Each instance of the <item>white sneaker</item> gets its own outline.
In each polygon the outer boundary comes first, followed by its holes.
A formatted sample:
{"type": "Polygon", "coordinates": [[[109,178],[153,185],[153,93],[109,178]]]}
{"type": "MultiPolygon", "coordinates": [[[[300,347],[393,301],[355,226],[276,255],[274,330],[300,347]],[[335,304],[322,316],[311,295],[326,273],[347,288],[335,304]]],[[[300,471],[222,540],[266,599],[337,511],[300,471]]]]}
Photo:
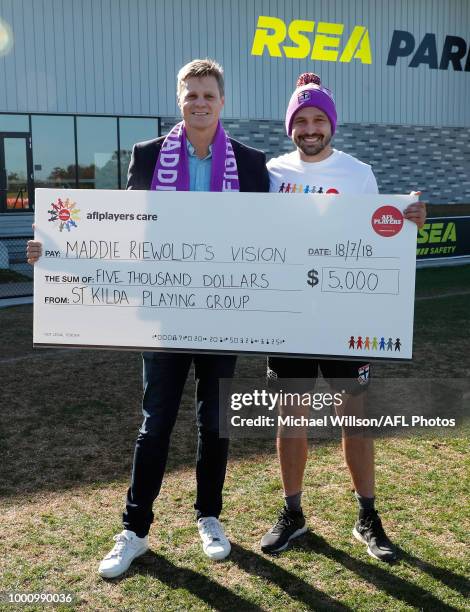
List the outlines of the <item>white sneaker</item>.
{"type": "Polygon", "coordinates": [[[226,537],[222,526],[216,517],[202,517],[197,521],[199,533],[203,544],[203,551],[208,557],[214,560],[220,560],[226,558],[229,554],[231,550],[231,546],[229,541],[226,537]]]}
{"type": "Polygon", "coordinates": [[[129,567],[134,559],[145,553],[149,547],[148,536],[141,538],[136,535],[133,531],[124,530],[112,538],[116,543],[110,552],[104,558],[99,565],[98,572],[100,576],[107,578],[114,578],[125,572],[129,567]]]}

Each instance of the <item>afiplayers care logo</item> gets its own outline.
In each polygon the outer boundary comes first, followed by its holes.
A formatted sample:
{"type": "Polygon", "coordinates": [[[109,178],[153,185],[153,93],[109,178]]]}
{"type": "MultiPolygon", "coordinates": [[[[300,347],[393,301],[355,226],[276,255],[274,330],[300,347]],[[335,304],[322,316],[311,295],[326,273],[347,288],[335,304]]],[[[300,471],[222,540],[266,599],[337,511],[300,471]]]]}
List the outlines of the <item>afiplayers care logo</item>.
{"type": "Polygon", "coordinates": [[[64,199],[58,198],[56,202],[51,203],[51,208],[48,212],[50,216],[48,221],[54,223],[58,229],[61,232],[65,229],[70,232],[72,228],[78,228],[77,221],[81,220],[78,214],[80,210],[76,208],[76,203],[69,198],[64,199]]]}
{"type": "MultiPolygon", "coordinates": [[[[362,25],[354,25],[349,31],[344,23],[337,23],[300,19],[295,19],[287,23],[278,17],[262,15],[258,17],[250,55],[261,56],[266,53],[271,57],[297,59],[311,58],[311,60],[347,63],[354,61],[370,66],[373,62],[369,29],[362,25]]],[[[393,66],[406,62],[409,68],[425,67],[432,70],[448,70],[450,66],[455,72],[470,72],[470,46],[465,39],[459,36],[428,32],[421,39],[417,39],[413,33],[403,30],[394,30],[391,36],[386,65],[393,66]],[[443,39],[443,45],[438,44],[443,39]]]]}
{"type": "Polygon", "coordinates": [[[393,206],[382,206],[373,213],[371,221],[372,227],[376,233],[384,237],[390,237],[399,233],[403,226],[404,219],[400,210],[393,206]]]}

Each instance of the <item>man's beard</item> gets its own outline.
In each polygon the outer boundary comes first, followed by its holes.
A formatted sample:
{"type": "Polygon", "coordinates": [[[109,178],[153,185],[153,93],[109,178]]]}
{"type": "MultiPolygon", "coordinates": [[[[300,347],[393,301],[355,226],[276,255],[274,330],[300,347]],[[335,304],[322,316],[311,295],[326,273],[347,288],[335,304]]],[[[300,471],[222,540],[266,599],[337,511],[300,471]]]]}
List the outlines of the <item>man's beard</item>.
{"type": "Polygon", "coordinates": [[[310,144],[306,144],[304,140],[305,136],[294,138],[294,142],[297,147],[307,156],[314,156],[318,154],[326,148],[330,144],[332,136],[322,136],[316,143],[310,144]]]}

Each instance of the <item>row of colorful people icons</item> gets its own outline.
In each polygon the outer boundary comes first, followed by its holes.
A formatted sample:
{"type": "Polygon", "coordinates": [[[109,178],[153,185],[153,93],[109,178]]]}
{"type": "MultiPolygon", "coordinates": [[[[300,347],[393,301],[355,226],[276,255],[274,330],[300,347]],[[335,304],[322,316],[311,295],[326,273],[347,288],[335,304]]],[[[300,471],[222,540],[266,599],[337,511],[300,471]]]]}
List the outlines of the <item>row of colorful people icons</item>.
{"type": "Polygon", "coordinates": [[[356,341],[355,336],[351,336],[348,342],[349,349],[363,350],[400,351],[401,347],[401,342],[399,338],[396,338],[394,342],[390,336],[387,341],[383,336],[379,340],[375,335],[372,339],[367,335],[363,340],[363,336],[358,336],[356,341]]]}
{"type": "Polygon", "coordinates": [[[312,193],[321,194],[325,193],[330,194],[338,194],[339,192],[334,188],[329,188],[325,191],[321,185],[318,188],[314,184],[311,188],[308,184],[304,187],[302,184],[296,185],[298,184],[285,183],[283,182],[279,188],[278,193],[312,193]]]}

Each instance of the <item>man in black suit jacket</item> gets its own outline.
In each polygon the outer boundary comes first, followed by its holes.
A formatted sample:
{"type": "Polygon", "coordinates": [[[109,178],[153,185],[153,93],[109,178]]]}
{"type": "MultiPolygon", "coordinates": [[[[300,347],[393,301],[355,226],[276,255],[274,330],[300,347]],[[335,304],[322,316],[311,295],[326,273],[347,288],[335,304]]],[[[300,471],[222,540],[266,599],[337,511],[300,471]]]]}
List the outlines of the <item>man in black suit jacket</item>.
{"type": "MultiPolygon", "coordinates": [[[[212,559],[222,559],[230,553],[230,544],[218,519],[222,506],[222,490],[225,477],[228,452],[228,440],[219,438],[219,378],[232,378],[235,368],[236,356],[153,352],[143,354],[144,368],[143,421],[136,444],[131,484],[127,494],[126,509],[123,515],[124,530],[115,537],[116,544],[99,566],[99,574],[110,579],[125,572],[133,560],[148,549],[148,532],[153,519],[152,505],[159,493],[166,464],[170,435],[176,419],[183,389],[192,362],[195,366],[198,443],[196,464],[197,494],[195,506],[204,553],[212,559]]],[[[213,165],[212,152],[224,100],[223,75],[221,67],[211,60],[195,60],[182,68],[178,75],[178,103],[182,112],[187,141],[187,158],[190,190],[209,191],[209,178],[213,165]]],[[[239,191],[252,192],[269,192],[269,182],[264,153],[230,139],[237,166],[239,191]]],[[[134,145],[128,176],[128,189],[151,190],[164,137],[134,145]]]]}
{"type": "MultiPolygon", "coordinates": [[[[195,366],[198,443],[196,466],[197,488],[196,508],[199,530],[205,554],[213,559],[222,559],[230,553],[230,544],[218,519],[222,506],[222,492],[225,476],[228,452],[228,440],[219,438],[219,378],[232,378],[237,356],[157,352],[144,353],[144,390],[142,406],[144,418],[136,443],[131,484],[127,494],[126,509],[123,515],[124,530],[114,537],[116,544],[100,564],[98,570],[100,575],[107,578],[117,577],[128,569],[133,560],[148,550],[148,532],[154,517],[151,507],[159,493],[165,469],[171,432],[175,423],[184,386],[191,364],[195,366]]],[[[269,192],[269,182],[264,153],[227,138],[219,122],[219,118],[224,102],[224,85],[222,68],[213,60],[194,60],[179,70],[177,82],[177,97],[184,121],[185,137],[181,137],[182,130],[176,126],[170,134],[179,133],[181,154],[186,140],[185,162],[180,167],[181,176],[185,175],[184,189],[202,191],[230,189],[245,192],[269,192]],[[214,173],[219,178],[212,183],[212,171],[225,163],[221,186],[217,187],[221,174],[214,173]],[[234,169],[233,154],[237,163],[234,169]]],[[[165,137],[134,145],[128,176],[128,189],[148,190],[159,187],[153,177],[158,175],[161,152],[165,137]]],[[[42,245],[37,241],[29,241],[27,248],[28,263],[35,263],[41,255],[42,245]]]]}
{"type": "MultiPolygon", "coordinates": [[[[247,146],[230,137],[237,164],[240,188],[240,192],[264,192],[269,191],[269,178],[267,174],[265,154],[258,150],[247,146]]],[[[128,171],[127,189],[138,190],[149,190],[151,185],[153,175],[157,158],[165,137],[160,137],[155,139],[135,144],[133,148],[131,160],[128,171]]]]}

